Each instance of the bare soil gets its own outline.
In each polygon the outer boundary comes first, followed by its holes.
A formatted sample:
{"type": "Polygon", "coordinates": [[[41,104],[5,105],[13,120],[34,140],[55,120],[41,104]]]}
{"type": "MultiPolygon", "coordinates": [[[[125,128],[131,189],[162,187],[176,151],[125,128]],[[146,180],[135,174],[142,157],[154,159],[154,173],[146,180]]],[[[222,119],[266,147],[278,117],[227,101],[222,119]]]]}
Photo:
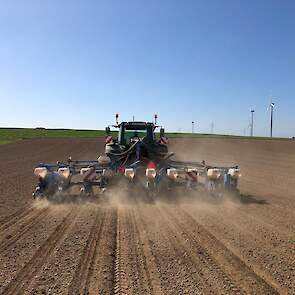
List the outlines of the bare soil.
{"type": "Polygon", "coordinates": [[[242,172],[240,187],[243,196],[241,201],[225,200],[215,203],[196,195],[181,199],[177,202],[160,201],[155,204],[146,204],[139,202],[127,204],[119,199],[108,204],[85,203],[77,204],[53,204],[33,201],[31,194],[36,180],[33,174],[33,165],[39,162],[53,162],[67,158],[92,159],[103,151],[103,139],[35,139],[0,146],[0,294],[285,294],[295,294],[295,179],[294,175],[295,161],[295,142],[289,141],[244,140],[236,139],[171,139],[170,150],[175,151],[180,159],[205,160],[209,163],[224,164],[240,164],[242,172]]]}

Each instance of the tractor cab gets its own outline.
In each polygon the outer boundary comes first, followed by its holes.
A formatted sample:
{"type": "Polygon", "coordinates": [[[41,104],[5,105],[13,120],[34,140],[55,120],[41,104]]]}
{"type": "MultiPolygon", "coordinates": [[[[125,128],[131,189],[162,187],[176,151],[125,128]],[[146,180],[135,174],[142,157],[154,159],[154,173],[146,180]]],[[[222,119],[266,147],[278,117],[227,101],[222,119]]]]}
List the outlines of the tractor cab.
{"type": "MultiPolygon", "coordinates": [[[[157,140],[155,133],[155,129],[160,127],[151,122],[137,122],[131,121],[133,122],[120,122],[122,123],[116,125],[112,125],[112,127],[119,129],[117,138],[118,139],[114,140],[117,144],[122,145],[131,145],[129,144],[135,141],[138,140],[149,143],[154,142],[157,140]]],[[[110,127],[106,127],[106,129],[107,137],[111,137],[111,132],[110,127]]],[[[164,128],[160,128],[160,138],[163,138],[165,136],[164,132],[164,128]]]]}
{"type": "Polygon", "coordinates": [[[118,143],[118,144],[123,145],[130,145],[136,141],[151,142],[155,141],[156,137],[154,133],[154,131],[156,127],[153,123],[139,122],[123,122],[119,124],[118,143]]]}
{"type": "Polygon", "coordinates": [[[112,139],[110,127],[106,128],[107,137],[106,138],[106,148],[105,152],[108,154],[120,154],[125,151],[131,148],[136,147],[134,150],[139,150],[144,154],[148,154],[160,151],[165,153],[168,151],[166,146],[161,140],[164,136],[164,129],[160,127],[160,136],[157,140],[157,137],[155,131],[159,126],[151,122],[132,121],[130,122],[123,122],[111,126],[118,129],[118,134],[116,139],[112,139]]]}

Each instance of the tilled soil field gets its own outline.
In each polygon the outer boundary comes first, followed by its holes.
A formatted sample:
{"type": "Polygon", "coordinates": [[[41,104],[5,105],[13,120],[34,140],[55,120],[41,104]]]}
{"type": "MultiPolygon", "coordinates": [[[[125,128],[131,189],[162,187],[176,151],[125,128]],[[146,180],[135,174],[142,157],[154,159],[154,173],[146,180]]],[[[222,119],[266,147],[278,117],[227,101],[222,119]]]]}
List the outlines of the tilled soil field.
{"type": "Polygon", "coordinates": [[[86,139],[36,139],[0,146],[0,294],[9,294],[295,294],[295,141],[276,141],[225,139],[199,139],[171,140],[170,151],[175,151],[180,159],[205,160],[210,163],[225,164],[240,163],[243,175],[239,186],[243,195],[241,201],[225,200],[219,203],[208,201],[202,196],[192,196],[180,199],[176,202],[160,202],[153,204],[119,202],[118,198],[109,204],[84,203],[80,204],[54,204],[33,201],[31,195],[35,182],[31,167],[38,162],[53,162],[66,159],[70,154],[73,158],[88,159],[96,157],[103,149],[103,141],[86,139]]]}

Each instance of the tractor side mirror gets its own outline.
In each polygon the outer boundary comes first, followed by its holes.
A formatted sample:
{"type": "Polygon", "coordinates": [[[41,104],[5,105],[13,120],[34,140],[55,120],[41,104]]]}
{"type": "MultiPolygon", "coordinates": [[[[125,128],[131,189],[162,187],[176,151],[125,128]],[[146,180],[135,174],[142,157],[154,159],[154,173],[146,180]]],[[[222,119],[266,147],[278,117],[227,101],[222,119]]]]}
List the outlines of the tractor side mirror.
{"type": "Polygon", "coordinates": [[[165,136],[165,132],[164,128],[160,128],[160,137],[164,137],[165,136]]]}
{"type": "Polygon", "coordinates": [[[107,127],[105,128],[106,134],[110,134],[110,127],[107,127]]]}

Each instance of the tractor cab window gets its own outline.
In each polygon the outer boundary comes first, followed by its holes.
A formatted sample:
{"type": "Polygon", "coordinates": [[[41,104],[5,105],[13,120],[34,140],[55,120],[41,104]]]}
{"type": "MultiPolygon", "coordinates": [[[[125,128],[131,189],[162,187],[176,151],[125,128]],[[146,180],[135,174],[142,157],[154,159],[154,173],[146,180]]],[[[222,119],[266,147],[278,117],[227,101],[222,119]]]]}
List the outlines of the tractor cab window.
{"type": "Polygon", "coordinates": [[[146,129],[145,131],[141,130],[140,131],[138,130],[133,130],[135,131],[127,130],[129,131],[125,131],[125,139],[127,143],[130,142],[134,142],[140,140],[146,136],[146,129]]]}
{"type": "Polygon", "coordinates": [[[134,124],[130,123],[121,123],[120,128],[118,136],[118,140],[119,144],[123,145],[138,141],[138,140],[153,141],[154,139],[154,130],[153,125],[148,124],[144,123],[138,123],[134,124]]]}

